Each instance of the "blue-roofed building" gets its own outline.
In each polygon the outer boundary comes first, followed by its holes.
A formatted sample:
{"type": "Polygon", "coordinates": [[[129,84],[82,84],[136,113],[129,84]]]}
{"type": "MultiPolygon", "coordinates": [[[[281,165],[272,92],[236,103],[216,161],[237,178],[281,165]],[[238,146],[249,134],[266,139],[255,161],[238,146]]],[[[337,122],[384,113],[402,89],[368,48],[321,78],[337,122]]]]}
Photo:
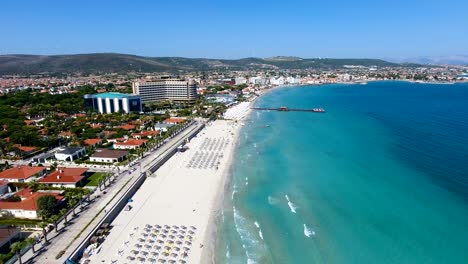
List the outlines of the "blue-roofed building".
{"type": "Polygon", "coordinates": [[[121,112],[125,113],[134,112],[142,112],[142,105],[140,96],[131,94],[127,94],[112,92],[108,92],[110,93],[90,94],[84,96],[85,106],[94,109],[100,113],[108,113],[121,112]]]}

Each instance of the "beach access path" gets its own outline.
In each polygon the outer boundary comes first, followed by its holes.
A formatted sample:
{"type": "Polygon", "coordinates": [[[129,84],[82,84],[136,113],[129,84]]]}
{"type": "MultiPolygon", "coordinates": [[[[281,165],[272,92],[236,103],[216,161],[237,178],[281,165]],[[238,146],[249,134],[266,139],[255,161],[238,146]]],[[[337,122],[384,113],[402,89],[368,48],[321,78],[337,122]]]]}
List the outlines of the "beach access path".
{"type": "Polygon", "coordinates": [[[64,263],[67,257],[75,250],[85,237],[106,214],[105,208],[112,208],[114,204],[118,201],[119,195],[124,194],[127,189],[138,177],[142,171],[145,171],[155,163],[157,159],[173,148],[178,146],[183,143],[187,136],[200,127],[203,123],[198,122],[193,124],[173,138],[168,140],[167,143],[149,153],[149,155],[140,160],[141,166],[141,171],[139,165],[128,168],[128,170],[117,177],[117,179],[113,184],[101,191],[98,188],[91,196],[92,203],[88,205],[86,210],[79,212],[79,216],[69,220],[70,224],[64,227],[63,222],[58,226],[59,232],[52,231],[48,234],[49,244],[39,249],[38,245],[35,247],[40,251],[33,255],[31,249],[22,256],[23,263],[64,263]],[[63,250],[66,252],[58,259],[55,257],[63,250]],[[66,246],[71,242],[73,243],[68,247],[66,246]]]}

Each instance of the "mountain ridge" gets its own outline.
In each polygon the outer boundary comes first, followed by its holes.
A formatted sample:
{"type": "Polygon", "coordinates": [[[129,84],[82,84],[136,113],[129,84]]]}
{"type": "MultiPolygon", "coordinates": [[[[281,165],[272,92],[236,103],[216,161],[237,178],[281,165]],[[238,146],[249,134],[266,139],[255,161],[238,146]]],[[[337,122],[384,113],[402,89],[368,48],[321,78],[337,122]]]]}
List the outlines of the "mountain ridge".
{"type": "Polygon", "coordinates": [[[0,55],[0,75],[15,74],[63,73],[100,73],[123,72],[139,71],[146,72],[176,72],[222,70],[266,70],[270,69],[274,70],[307,69],[333,69],[342,68],[346,65],[358,65],[367,67],[376,66],[380,67],[405,66],[405,64],[394,63],[378,59],[343,59],[321,58],[302,58],[290,56],[279,56],[267,58],[257,58],[253,57],[237,59],[219,59],[197,58],[175,57],[148,57],[129,54],[113,53],[91,53],[85,54],[45,55],[19,54],[14,54],[0,55]]]}

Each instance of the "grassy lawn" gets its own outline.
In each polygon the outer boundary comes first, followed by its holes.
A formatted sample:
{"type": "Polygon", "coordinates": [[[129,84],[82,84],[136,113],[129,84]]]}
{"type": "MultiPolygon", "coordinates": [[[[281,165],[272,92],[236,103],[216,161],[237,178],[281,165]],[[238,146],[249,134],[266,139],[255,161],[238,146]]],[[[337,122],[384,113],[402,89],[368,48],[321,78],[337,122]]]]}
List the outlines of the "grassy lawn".
{"type": "Polygon", "coordinates": [[[96,172],[84,180],[84,185],[87,186],[98,186],[99,182],[110,174],[111,173],[101,172],[96,172]]]}

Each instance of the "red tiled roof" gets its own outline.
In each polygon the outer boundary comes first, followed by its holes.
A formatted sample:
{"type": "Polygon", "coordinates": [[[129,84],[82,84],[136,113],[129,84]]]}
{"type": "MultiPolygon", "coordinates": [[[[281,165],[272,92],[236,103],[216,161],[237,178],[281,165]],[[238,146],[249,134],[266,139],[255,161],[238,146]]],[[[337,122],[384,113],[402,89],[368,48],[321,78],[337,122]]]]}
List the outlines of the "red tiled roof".
{"type": "Polygon", "coordinates": [[[101,139],[93,138],[89,139],[84,140],[84,143],[87,145],[93,146],[97,144],[99,144],[103,141],[101,139]]]}
{"type": "Polygon", "coordinates": [[[114,145],[136,146],[140,146],[146,143],[147,141],[148,140],[140,139],[141,140],[133,139],[128,139],[127,141],[114,143],[114,145]]]}
{"type": "Polygon", "coordinates": [[[76,183],[83,179],[84,178],[84,174],[89,169],[83,168],[58,168],[58,169],[45,177],[39,180],[39,182],[46,183],[76,183]]]}
{"type": "Polygon", "coordinates": [[[37,199],[45,195],[51,195],[53,196],[59,201],[63,199],[63,196],[55,192],[32,192],[31,194],[31,190],[27,189],[17,192],[18,196],[20,192],[23,193],[28,191],[29,195],[25,197],[23,196],[24,200],[17,202],[12,202],[0,201],[0,208],[5,209],[14,209],[18,210],[20,209],[25,210],[32,211],[37,209],[36,202],[37,204],[37,199]]]}
{"type": "Polygon", "coordinates": [[[36,147],[23,146],[16,144],[13,146],[24,152],[30,152],[36,150],[36,147]]]}
{"type": "Polygon", "coordinates": [[[2,172],[0,172],[0,179],[26,179],[31,177],[36,174],[45,170],[47,169],[45,167],[41,167],[21,166],[17,166],[19,167],[11,168],[2,172]]]}
{"type": "Polygon", "coordinates": [[[119,126],[116,128],[120,128],[126,130],[130,130],[135,129],[135,125],[127,124],[119,126]]]}
{"type": "Polygon", "coordinates": [[[181,123],[186,121],[186,119],[178,118],[169,118],[163,121],[166,123],[181,123]]]}
{"type": "Polygon", "coordinates": [[[61,132],[57,135],[62,136],[71,136],[69,137],[75,136],[75,134],[69,131],[63,131],[61,132]]]}
{"type": "Polygon", "coordinates": [[[113,135],[117,133],[116,131],[103,131],[103,132],[106,136],[113,135]]]}
{"type": "Polygon", "coordinates": [[[160,133],[160,131],[144,130],[146,131],[143,131],[139,133],[132,133],[132,136],[135,137],[145,137],[159,135],[160,133]]]}
{"type": "Polygon", "coordinates": [[[102,124],[97,123],[94,123],[90,124],[90,127],[93,128],[98,128],[102,127],[102,124]]]}

